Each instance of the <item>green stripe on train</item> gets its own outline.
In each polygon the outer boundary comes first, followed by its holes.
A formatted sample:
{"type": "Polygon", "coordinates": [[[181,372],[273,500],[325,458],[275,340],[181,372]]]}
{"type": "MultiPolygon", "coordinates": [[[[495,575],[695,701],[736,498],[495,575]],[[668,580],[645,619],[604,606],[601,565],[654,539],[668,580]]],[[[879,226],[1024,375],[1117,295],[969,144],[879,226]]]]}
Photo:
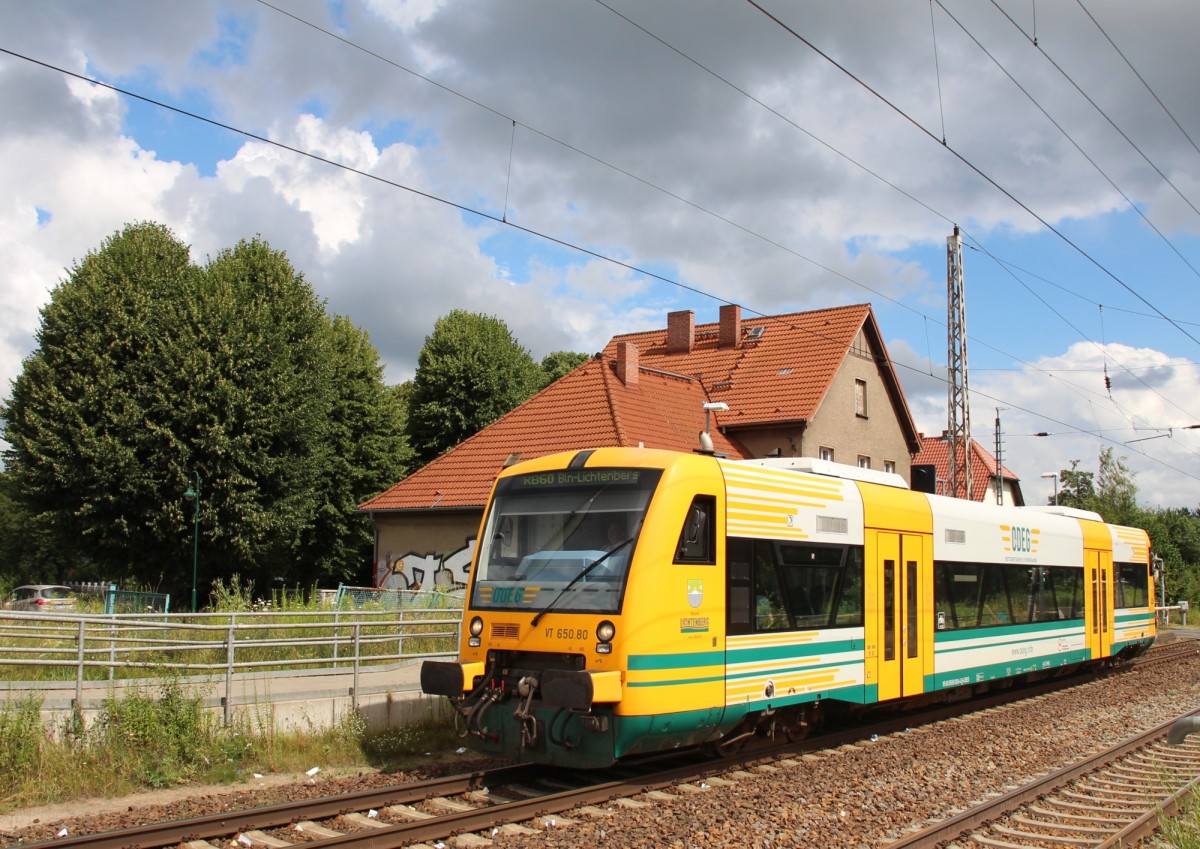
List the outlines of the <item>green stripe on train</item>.
{"type": "Polygon", "coordinates": [[[860,638],[821,642],[815,642],[777,645],[762,647],[733,648],[728,651],[728,664],[774,660],[836,654],[853,653],[862,654],[865,642],[860,638]]]}
{"type": "Polygon", "coordinates": [[[629,671],[648,670],[684,669],[715,665],[725,665],[725,651],[709,651],[707,652],[643,655],[629,655],[628,666],[629,671]]]}
{"type": "Polygon", "coordinates": [[[985,682],[1032,672],[1054,669],[1091,660],[1090,650],[1083,649],[1074,651],[991,664],[969,667],[925,676],[925,690],[931,691],[985,682]]]}
{"type": "Polygon", "coordinates": [[[757,662],[822,655],[861,652],[863,648],[863,640],[859,638],[816,643],[786,644],[762,647],[732,648],[728,652],[714,651],[691,653],[676,653],[629,655],[628,669],[632,671],[646,671],[690,668],[748,662],[757,662]]]}
{"type": "Polygon", "coordinates": [[[1001,637],[1022,637],[1027,640],[1029,635],[1046,632],[1057,637],[1057,632],[1074,630],[1082,631],[1085,622],[1081,619],[1027,623],[1019,625],[1004,625],[967,628],[935,631],[935,643],[945,643],[1001,637]]]}

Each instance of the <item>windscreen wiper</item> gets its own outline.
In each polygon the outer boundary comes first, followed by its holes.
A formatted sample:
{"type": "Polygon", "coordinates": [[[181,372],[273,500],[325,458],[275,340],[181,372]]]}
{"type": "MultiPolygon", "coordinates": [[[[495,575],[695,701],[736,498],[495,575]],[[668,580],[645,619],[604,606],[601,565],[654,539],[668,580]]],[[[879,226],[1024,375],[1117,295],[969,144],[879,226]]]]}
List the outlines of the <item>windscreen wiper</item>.
{"type": "Polygon", "coordinates": [[[629,537],[589,564],[576,575],[543,609],[538,612],[530,623],[531,627],[535,627],[543,616],[553,608],[566,592],[594,569],[633,541],[634,537],[629,537]]]}

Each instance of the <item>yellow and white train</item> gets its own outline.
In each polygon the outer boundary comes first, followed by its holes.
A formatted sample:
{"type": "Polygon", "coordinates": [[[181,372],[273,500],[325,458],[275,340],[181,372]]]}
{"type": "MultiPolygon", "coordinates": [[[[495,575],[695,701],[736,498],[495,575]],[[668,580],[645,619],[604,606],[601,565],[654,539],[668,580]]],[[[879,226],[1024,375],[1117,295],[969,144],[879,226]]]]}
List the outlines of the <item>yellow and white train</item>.
{"type": "Polygon", "coordinates": [[[1140,653],[1156,638],[1149,539],[1141,529],[1105,524],[1097,514],[1063,508],[1000,507],[914,492],[898,476],[804,458],[733,461],[707,455],[640,449],[602,448],[552,455],[510,467],[497,480],[481,528],[470,580],[458,661],[423,664],[423,691],[451,698],[473,749],[514,760],[598,768],[632,756],[696,745],[724,745],[754,733],[800,735],[832,711],[963,696],[1007,679],[1059,673],[1140,653]]]}

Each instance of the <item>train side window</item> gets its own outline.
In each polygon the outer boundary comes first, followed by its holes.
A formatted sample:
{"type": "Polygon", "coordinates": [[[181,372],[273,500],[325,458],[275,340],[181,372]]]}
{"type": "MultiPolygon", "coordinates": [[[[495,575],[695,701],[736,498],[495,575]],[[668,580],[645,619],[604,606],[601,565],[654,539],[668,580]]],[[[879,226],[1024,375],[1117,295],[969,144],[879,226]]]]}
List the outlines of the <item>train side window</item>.
{"type": "Polygon", "coordinates": [[[864,622],[864,561],[863,550],[861,546],[847,548],[844,566],[841,575],[834,607],[836,612],[835,624],[839,626],[862,626],[864,622]]]}
{"type": "Polygon", "coordinates": [[[773,543],[763,540],[756,540],[754,544],[753,569],[755,601],[755,631],[770,631],[789,630],[792,626],[788,610],[785,604],[785,592],[780,580],[773,543]]]}
{"type": "Polygon", "coordinates": [[[785,595],[784,602],[796,628],[821,628],[862,624],[862,564],[861,549],[841,546],[787,543],[779,543],[780,567],[779,574],[785,595]]]}
{"type": "Polygon", "coordinates": [[[884,595],[883,614],[884,642],[884,661],[895,660],[896,628],[895,616],[896,608],[894,597],[895,591],[895,561],[887,558],[884,562],[883,591],[884,595]]]}
{"type": "Polygon", "coordinates": [[[744,538],[731,538],[726,540],[727,572],[728,634],[743,634],[753,631],[752,612],[752,596],[751,563],[752,541],[744,538]]]}
{"type": "Polygon", "coordinates": [[[996,564],[984,564],[980,569],[980,578],[977,597],[978,625],[985,626],[1006,625],[1011,624],[1011,614],[1007,589],[1005,585],[1002,568],[996,564]]]}
{"type": "Polygon", "coordinates": [[[960,626],[957,614],[955,584],[954,564],[940,561],[934,563],[934,607],[937,619],[937,628],[941,630],[957,630],[960,626]]]}
{"type": "Polygon", "coordinates": [[[687,511],[677,546],[674,562],[692,564],[715,564],[715,497],[708,495],[697,495],[687,511]]]}
{"type": "Polygon", "coordinates": [[[1115,563],[1114,571],[1116,583],[1115,608],[1128,608],[1145,607],[1149,605],[1148,595],[1149,581],[1148,567],[1144,564],[1125,562],[1115,563]]]}
{"type": "Polygon", "coordinates": [[[918,629],[919,604],[918,583],[917,578],[918,572],[916,561],[906,561],[906,572],[907,640],[906,657],[913,658],[918,656],[920,645],[918,629]]]}
{"type": "Polygon", "coordinates": [[[934,565],[934,601],[939,630],[948,630],[1083,618],[1081,570],[1069,567],[1051,566],[1036,568],[988,564],[937,561],[934,565]]]}

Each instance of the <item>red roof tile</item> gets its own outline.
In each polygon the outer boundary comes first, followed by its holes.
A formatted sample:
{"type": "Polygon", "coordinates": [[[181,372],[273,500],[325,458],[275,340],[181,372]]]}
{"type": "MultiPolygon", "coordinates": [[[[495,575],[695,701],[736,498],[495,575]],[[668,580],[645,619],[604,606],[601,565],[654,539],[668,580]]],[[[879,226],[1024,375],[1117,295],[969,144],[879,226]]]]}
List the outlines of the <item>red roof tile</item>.
{"type": "MultiPolygon", "coordinates": [[[[971,476],[970,499],[976,501],[994,500],[995,494],[991,488],[997,465],[996,458],[975,440],[971,438],[971,476]]],[[[928,437],[921,434],[922,449],[912,458],[913,465],[935,465],[937,478],[943,481],[948,478],[949,456],[949,444],[945,436],[928,437]]],[[[1015,482],[1020,479],[1009,469],[1002,466],[1001,474],[1004,479],[1015,482]]]]}
{"type": "Polygon", "coordinates": [[[637,344],[641,365],[698,378],[708,389],[713,401],[726,401],[731,409],[722,423],[732,428],[785,421],[812,420],[861,329],[886,357],[879,363],[911,451],[918,450],[916,430],[868,304],[841,307],[742,320],[739,345],[720,347],[720,322],[695,326],[692,352],[668,353],[666,329],[615,336],[605,349],[605,356],[614,356],[621,341],[637,344]]]}
{"type": "MultiPolygon", "coordinates": [[[[657,448],[688,452],[698,447],[698,435],[705,425],[704,403],[709,400],[697,380],[640,368],[636,382],[628,386],[617,377],[614,360],[602,357],[590,360],[487,427],[379,495],[360,505],[360,511],[386,510],[476,508],[484,507],[493,481],[512,453],[526,460],[561,451],[613,446],[657,448]]],[[[718,430],[718,412],[710,425],[715,451],[737,458],[745,457],[741,449],[718,430]]]]}

